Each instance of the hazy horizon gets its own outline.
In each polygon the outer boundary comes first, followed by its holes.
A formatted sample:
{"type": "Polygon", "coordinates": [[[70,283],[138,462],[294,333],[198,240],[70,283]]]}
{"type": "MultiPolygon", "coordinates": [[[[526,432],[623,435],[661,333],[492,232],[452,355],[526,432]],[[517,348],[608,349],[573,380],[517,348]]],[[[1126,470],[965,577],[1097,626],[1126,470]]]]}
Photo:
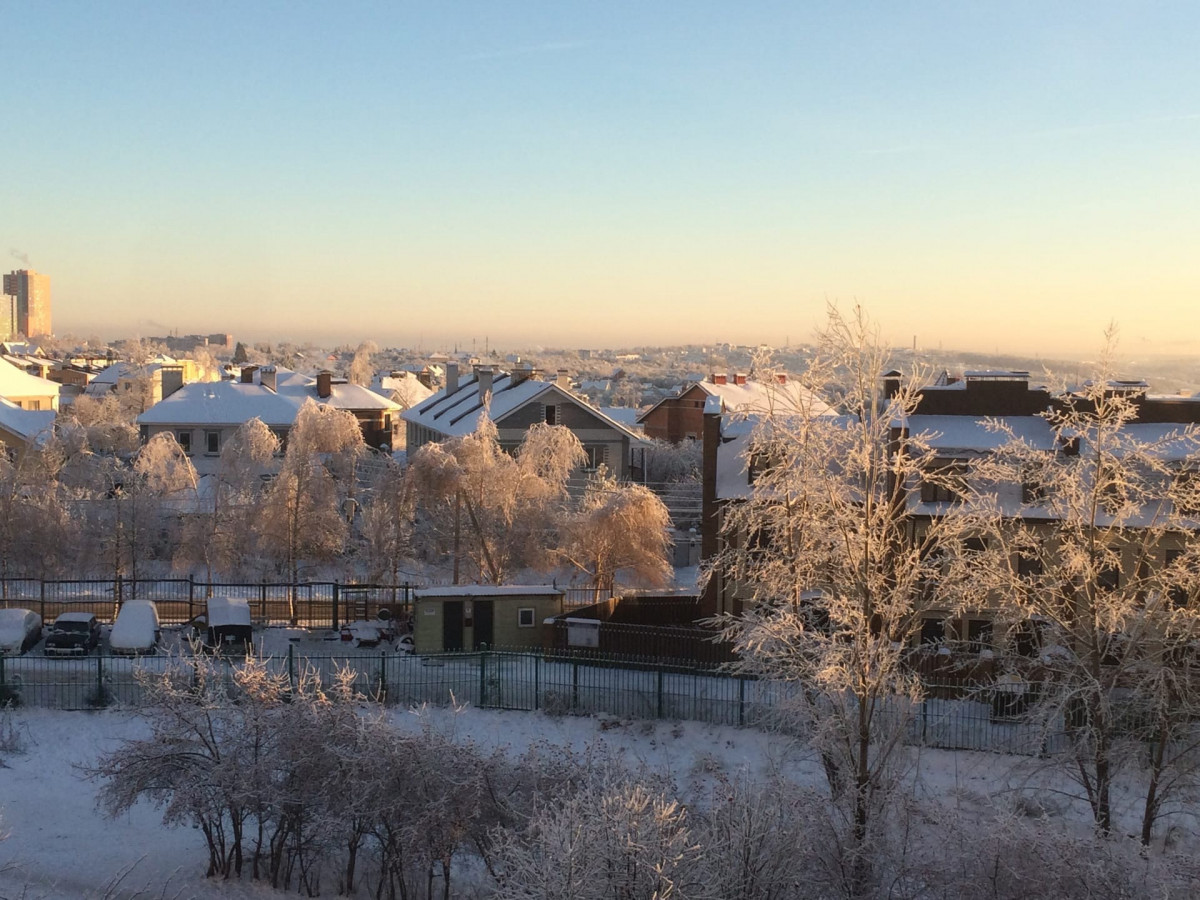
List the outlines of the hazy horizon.
{"type": "Polygon", "coordinates": [[[0,149],[0,249],[11,268],[32,267],[52,277],[55,332],[88,335],[231,332],[247,339],[347,341],[441,348],[463,343],[592,347],[721,342],[780,345],[808,341],[829,300],[864,304],[894,345],[1035,356],[1094,356],[1109,321],[1119,322],[1127,354],[1183,355],[1199,351],[1200,82],[1193,70],[1200,6],[1099,3],[1077,8],[1031,3],[869,5],[689,4],[685,10],[625,3],[418,6],[366,3],[345,8],[272,2],[150,5],[115,3],[6,5],[6,137],[0,149]]]}

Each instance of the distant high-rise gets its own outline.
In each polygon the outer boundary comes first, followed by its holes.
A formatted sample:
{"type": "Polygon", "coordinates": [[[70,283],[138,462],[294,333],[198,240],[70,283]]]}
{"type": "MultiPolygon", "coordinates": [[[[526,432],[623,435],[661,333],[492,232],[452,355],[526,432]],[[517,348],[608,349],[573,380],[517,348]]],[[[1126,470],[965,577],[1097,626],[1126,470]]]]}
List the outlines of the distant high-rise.
{"type": "Polygon", "coordinates": [[[50,276],[30,270],[18,270],[3,276],[3,291],[11,300],[9,321],[0,325],[0,329],[6,327],[10,337],[20,334],[30,337],[52,334],[50,276]]]}

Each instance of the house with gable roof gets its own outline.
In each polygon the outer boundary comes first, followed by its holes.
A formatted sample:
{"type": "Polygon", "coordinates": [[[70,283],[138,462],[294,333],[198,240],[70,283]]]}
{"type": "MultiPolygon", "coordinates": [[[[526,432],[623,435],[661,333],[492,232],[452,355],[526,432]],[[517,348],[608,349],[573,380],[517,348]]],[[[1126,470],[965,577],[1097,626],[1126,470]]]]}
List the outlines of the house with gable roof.
{"type": "Polygon", "coordinates": [[[609,417],[573,392],[566,372],[561,370],[553,380],[543,380],[535,369],[522,366],[508,373],[489,365],[475,365],[471,375],[460,381],[457,363],[446,364],[445,386],[426,401],[402,414],[407,430],[407,446],[410,453],[427,444],[474,433],[482,416],[489,416],[495,424],[501,446],[512,451],[520,444],[530,426],[541,422],[568,427],[581,442],[589,458],[584,469],[596,469],[603,464],[620,479],[639,479],[642,473],[641,449],[645,446],[642,437],[609,417]]]}
{"type": "Polygon", "coordinates": [[[21,409],[35,411],[57,411],[59,404],[60,385],[56,383],[29,373],[24,369],[4,360],[0,360],[0,396],[21,409]]]}
{"type": "Polygon", "coordinates": [[[215,471],[221,449],[240,425],[254,418],[262,420],[284,443],[302,405],[308,399],[353,413],[360,424],[366,445],[378,449],[390,449],[399,425],[399,405],[365,388],[334,377],[327,371],[319,373],[316,378],[281,367],[248,365],[241,368],[238,378],[214,382],[195,382],[181,386],[136,418],[144,441],[163,431],[172,432],[183,449],[191,457],[198,473],[203,475],[215,471]]]}
{"type": "Polygon", "coordinates": [[[796,408],[804,397],[799,383],[789,381],[786,374],[778,373],[771,384],[757,381],[742,373],[711,373],[708,379],[685,384],[676,394],[666,397],[638,416],[637,421],[643,428],[647,437],[677,443],[687,440],[701,440],[703,433],[705,407],[713,397],[719,402],[721,412],[733,414],[765,414],[778,409],[796,408]]]}

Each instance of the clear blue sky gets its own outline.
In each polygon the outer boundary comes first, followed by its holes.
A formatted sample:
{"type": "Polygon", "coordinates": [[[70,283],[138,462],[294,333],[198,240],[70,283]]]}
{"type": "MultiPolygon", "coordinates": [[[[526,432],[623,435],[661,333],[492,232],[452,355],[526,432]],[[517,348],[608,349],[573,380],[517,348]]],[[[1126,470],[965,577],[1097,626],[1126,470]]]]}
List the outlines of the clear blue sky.
{"type": "Polygon", "coordinates": [[[489,337],[494,344],[578,346],[725,340],[778,342],[808,338],[828,299],[864,303],[897,342],[986,350],[1081,351],[1096,347],[1108,320],[1120,322],[1125,350],[1197,351],[1200,336],[1200,3],[599,3],[1,2],[0,255],[51,274],[58,333],[113,335],[226,330],[255,339],[320,337],[433,347],[489,337]]]}

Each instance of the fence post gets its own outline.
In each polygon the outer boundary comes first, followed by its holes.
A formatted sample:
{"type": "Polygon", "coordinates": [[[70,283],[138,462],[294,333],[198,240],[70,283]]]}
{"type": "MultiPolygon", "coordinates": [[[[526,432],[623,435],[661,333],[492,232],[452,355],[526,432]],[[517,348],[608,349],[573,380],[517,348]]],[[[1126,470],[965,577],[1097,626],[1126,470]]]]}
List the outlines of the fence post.
{"type": "Polygon", "coordinates": [[[40,579],[40,613],[43,623],[45,622],[46,614],[46,583],[44,579],[40,579]]]}
{"type": "Polygon", "coordinates": [[[293,693],[296,689],[296,671],[294,651],[294,645],[289,640],[288,649],[288,675],[290,688],[293,693]]]}
{"type": "Polygon", "coordinates": [[[188,578],[188,620],[193,619],[194,589],[194,579],[193,575],[189,573],[188,578]]]}
{"type": "Polygon", "coordinates": [[[339,610],[340,588],[340,583],[335,581],[333,584],[332,597],[332,630],[337,631],[339,628],[339,610]]]}
{"type": "Polygon", "coordinates": [[[480,708],[484,708],[486,704],[486,658],[487,652],[482,645],[479,654],[480,667],[479,665],[479,704],[480,708]]]}
{"type": "Polygon", "coordinates": [[[103,657],[97,653],[96,660],[96,679],[95,706],[102,707],[107,705],[105,700],[103,676],[103,657]]]}
{"type": "MultiPolygon", "coordinates": [[[[538,711],[540,703],[540,668],[541,656],[536,654],[533,658],[535,670],[534,673],[534,710],[538,711]]],[[[2,675],[0,675],[0,683],[2,683],[2,675]]]]}
{"type": "Polygon", "coordinates": [[[739,693],[738,722],[739,727],[743,727],[745,723],[745,681],[744,677],[738,677],[739,693]]]}
{"type": "Polygon", "coordinates": [[[664,674],[661,665],[657,668],[657,718],[662,719],[664,716],[664,674]]]}
{"type": "Polygon", "coordinates": [[[260,589],[260,618],[264,623],[267,623],[266,607],[267,605],[267,586],[265,580],[261,582],[260,589]]]}
{"type": "Polygon", "coordinates": [[[572,693],[571,710],[577,710],[579,703],[579,665],[577,657],[572,664],[572,693]]]}
{"type": "Polygon", "coordinates": [[[5,654],[0,653],[0,708],[9,702],[11,698],[7,697],[6,687],[5,654]]]}

